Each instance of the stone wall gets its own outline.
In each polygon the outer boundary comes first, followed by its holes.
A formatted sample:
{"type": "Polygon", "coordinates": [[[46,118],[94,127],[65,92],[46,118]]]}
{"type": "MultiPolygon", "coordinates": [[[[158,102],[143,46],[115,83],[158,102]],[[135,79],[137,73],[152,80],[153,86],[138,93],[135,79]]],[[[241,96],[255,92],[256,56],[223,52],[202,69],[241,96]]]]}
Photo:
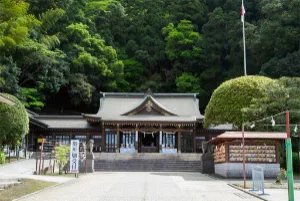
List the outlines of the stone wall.
{"type": "MultiPolygon", "coordinates": [[[[222,163],[218,164],[215,164],[215,174],[225,177],[238,177],[242,178],[243,176],[243,163],[222,163]]],[[[264,172],[264,177],[267,178],[276,178],[280,170],[280,164],[273,164],[253,163],[246,163],[246,176],[248,177],[252,177],[252,168],[255,166],[259,166],[263,168],[264,172]]]]}

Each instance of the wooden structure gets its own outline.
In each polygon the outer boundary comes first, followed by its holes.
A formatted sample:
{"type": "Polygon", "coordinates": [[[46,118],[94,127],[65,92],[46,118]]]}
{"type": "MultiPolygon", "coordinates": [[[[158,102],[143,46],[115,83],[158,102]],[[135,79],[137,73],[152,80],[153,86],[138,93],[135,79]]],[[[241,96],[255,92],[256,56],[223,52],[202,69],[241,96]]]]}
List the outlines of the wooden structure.
{"type": "MultiPolygon", "coordinates": [[[[143,152],[171,153],[202,152],[202,142],[210,140],[225,131],[222,127],[208,129],[204,129],[202,126],[204,116],[199,112],[199,102],[197,93],[152,93],[149,89],[147,93],[101,93],[100,108],[96,114],[84,114],[76,116],[67,116],[55,115],[57,116],[32,114],[34,125],[31,125],[29,139],[29,143],[36,147],[36,139],[41,136],[51,141],[55,141],[61,144],[68,144],[71,139],[78,139],[87,142],[91,137],[94,141],[94,152],[107,152],[128,153],[132,152],[145,153],[143,152]]],[[[229,130],[226,126],[225,130],[229,130]]]]}
{"type": "MultiPolygon", "coordinates": [[[[250,176],[252,167],[257,166],[262,166],[265,171],[265,175],[268,177],[276,177],[278,172],[280,168],[279,161],[279,140],[282,140],[286,138],[286,133],[255,132],[244,132],[245,140],[245,156],[246,168],[247,176],[250,176]]],[[[243,161],[242,142],[242,134],[239,130],[239,132],[226,132],[220,135],[208,143],[215,145],[214,152],[215,173],[222,176],[227,177],[242,177],[242,165],[243,161]]]]}

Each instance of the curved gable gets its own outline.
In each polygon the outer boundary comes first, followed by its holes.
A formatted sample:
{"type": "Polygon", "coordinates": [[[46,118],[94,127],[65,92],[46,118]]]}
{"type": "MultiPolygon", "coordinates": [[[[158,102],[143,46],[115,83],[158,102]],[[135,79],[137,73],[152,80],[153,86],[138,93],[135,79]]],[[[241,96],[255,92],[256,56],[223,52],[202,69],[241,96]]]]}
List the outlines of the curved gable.
{"type": "Polygon", "coordinates": [[[150,115],[156,114],[154,115],[169,116],[178,116],[178,115],[172,112],[167,109],[157,101],[150,95],[147,95],[142,102],[132,109],[125,113],[121,114],[123,116],[145,115],[150,115]]]}

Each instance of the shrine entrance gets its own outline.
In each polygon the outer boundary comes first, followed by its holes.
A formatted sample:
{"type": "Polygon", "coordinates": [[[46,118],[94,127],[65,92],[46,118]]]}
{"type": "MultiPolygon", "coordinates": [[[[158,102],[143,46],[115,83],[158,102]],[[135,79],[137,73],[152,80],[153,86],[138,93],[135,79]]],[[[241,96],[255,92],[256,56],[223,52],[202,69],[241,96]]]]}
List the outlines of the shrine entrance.
{"type": "Polygon", "coordinates": [[[152,133],[139,133],[139,148],[138,148],[140,153],[155,153],[159,152],[159,132],[154,133],[154,132],[152,133]]]}

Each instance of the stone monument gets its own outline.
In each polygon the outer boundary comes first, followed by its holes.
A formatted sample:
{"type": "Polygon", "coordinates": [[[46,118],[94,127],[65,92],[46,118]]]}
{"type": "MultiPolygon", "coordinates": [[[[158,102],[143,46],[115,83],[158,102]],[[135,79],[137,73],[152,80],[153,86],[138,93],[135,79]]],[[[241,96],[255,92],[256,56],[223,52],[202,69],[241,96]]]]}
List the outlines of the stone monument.
{"type": "Polygon", "coordinates": [[[88,141],[88,145],[89,147],[90,153],[93,153],[94,140],[92,138],[88,141]]]}

